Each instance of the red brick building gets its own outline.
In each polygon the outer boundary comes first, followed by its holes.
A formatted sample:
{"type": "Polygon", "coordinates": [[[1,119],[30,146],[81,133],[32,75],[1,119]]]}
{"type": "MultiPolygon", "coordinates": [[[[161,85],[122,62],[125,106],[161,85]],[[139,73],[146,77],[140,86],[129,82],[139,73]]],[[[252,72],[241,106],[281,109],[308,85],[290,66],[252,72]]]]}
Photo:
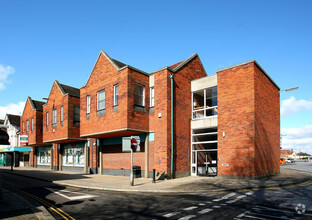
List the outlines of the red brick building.
{"type": "Polygon", "coordinates": [[[101,51],[85,85],[78,89],[54,82],[47,102],[43,108],[43,144],[51,145],[51,163],[54,169],[113,175],[130,175],[130,153],[123,150],[124,141],[131,136],[136,136],[140,142],[139,150],[134,153],[134,165],[141,169],[141,173],[147,178],[154,168],[158,174],[164,176],[211,175],[234,176],[263,176],[279,172],[280,137],[279,88],[255,60],[220,70],[214,75],[208,77],[197,53],[185,60],[150,73],[138,69],[111,58],[105,52],[101,51]]]}
{"type": "Polygon", "coordinates": [[[28,97],[25,105],[23,113],[20,119],[20,135],[28,135],[28,141],[27,145],[31,147],[31,151],[29,161],[29,165],[35,167],[47,168],[51,169],[51,145],[43,143],[43,106],[45,103],[40,101],[32,100],[31,97],[28,97]]]}
{"type": "Polygon", "coordinates": [[[86,139],[80,138],[80,93],[79,89],[62,84],[55,80],[46,103],[43,106],[43,143],[52,145],[52,164],[54,170],[59,170],[72,171],[85,172],[87,164],[85,160],[86,156],[85,154],[86,150],[86,139]]]}

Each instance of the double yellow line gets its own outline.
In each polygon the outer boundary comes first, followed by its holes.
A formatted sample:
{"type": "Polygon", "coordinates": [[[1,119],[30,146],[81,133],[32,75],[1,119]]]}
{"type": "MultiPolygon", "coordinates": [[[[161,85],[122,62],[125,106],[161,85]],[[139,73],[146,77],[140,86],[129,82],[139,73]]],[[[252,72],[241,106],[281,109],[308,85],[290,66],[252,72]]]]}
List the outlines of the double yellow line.
{"type": "Polygon", "coordinates": [[[49,208],[53,211],[55,212],[63,218],[67,220],[75,220],[75,218],[74,218],[67,213],[53,205],[46,201],[32,194],[26,192],[22,190],[15,188],[15,190],[33,199],[34,199],[44,205],[49,208]]]}

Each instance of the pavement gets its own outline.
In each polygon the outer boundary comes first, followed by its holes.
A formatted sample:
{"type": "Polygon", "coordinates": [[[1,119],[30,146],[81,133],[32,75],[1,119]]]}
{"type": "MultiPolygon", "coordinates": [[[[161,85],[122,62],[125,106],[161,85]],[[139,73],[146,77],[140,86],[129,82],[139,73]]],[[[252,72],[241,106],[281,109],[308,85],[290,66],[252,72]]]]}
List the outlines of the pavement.
{"type": "MultiPolygon", "coordinates": [[[[221,177],[188,177],[166,180],[159,180],[153,183],[151,178],[134,178],[134,186],[130,186],[130,178],[123,176],[97,175],[60,171],[56,171],[27,167],[20,167],[14,168],[12,172],[9,167],[0,167],[0,173],[4,172],[54,183],[59,185],[83,188],[86,189],[92,189],[113,191],[134,192],[165,193],[214,193],[226,191],[252,190],[267,189],[273,189],[277,187],[289,187],[302,184],[312,184],[312,175],[308,173],[281,168],[280,173],[276,175],[257,179],[221,177]]],[[[2,192],[4,200],[0,201],[0,206],[6,209],[20,209],[20,207],[28,207],[26,213],[30,216],[24,216],[28,219],[51,219],[49,215],[37,204],[31,206],[31,204],[24,204],[16,203],[13,197],[22,196],[15,193],[2,192]],[[33,216],[31,216],[31,209],[33,212],[33,216]],[[37,217],[41,211],[41,216],[37,217]],[[2,203],[6,200],[6,204],[2,203]]],[[[0,214],[4,213],[1,207],[0,214]]]]}

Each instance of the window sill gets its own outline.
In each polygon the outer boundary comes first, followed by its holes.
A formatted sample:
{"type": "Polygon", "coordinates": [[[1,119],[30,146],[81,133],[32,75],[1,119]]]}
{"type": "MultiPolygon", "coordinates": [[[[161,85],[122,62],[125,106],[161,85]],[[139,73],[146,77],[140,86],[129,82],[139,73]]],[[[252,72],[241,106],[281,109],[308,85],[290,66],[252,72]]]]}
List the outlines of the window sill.
{"type": "Polygon", "coordinates": [[[97,111],[97,116],[100,116],[105,115],[105,109],[97,111]]]}
{"type": "Polygon", "coordinates": [[[145,107],[143,106],[134,105],[134,111],[141,112],[145,113],[143,112],[145,112],[145,107]]]}
{"type": "Polygon", "coordinates": [[[114,106],[113,107],[113,112],[117,112],[118,110],[118,105],[114,106]]]}
{"type": "Polygon", "coordinates": [[[149,112],[150,113],[154,113],[154,107],[150,107],[149,112]]]}

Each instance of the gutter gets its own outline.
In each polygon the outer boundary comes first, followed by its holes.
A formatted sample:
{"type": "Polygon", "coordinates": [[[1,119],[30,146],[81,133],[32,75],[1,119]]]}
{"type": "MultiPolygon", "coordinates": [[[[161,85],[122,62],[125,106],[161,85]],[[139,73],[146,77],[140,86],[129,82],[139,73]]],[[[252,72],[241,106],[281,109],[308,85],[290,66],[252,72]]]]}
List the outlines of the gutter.
{"type": "Polygon", "coordinates": [[[170,73],[171,87],[171,175],[170,175],[172,180],[173,178],[173,141],[174,143],[173,138],[173,107],[174,101],[173,96],[174,90],[173,85],[174,87],[174,75],[170,73]]]}

